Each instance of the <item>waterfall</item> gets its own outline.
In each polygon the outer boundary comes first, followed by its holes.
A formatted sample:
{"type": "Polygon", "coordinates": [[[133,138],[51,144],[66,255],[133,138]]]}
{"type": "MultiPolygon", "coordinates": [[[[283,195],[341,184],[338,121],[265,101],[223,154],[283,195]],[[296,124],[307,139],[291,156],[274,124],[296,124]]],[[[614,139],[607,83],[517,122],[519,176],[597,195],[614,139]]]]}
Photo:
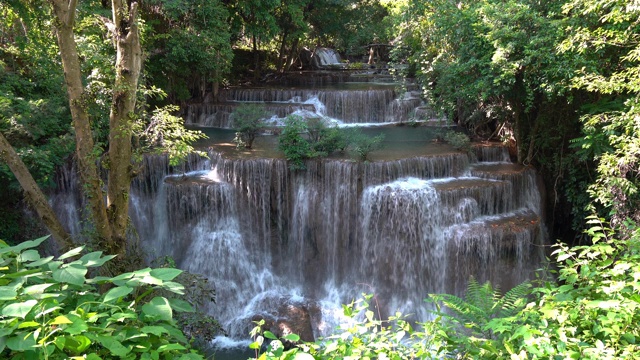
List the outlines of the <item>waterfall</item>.
{"type": "MultiPolygon", "coordinates": [[[[487,144],[474,145],[469,155],[429,140],[424,128],[400,126],[379,130],[390,136],[379,160],[363,162],[335,158],[306,161],[306,171],[290,171],[287,162],[269,149],[256,149],[250,154],[218,147],[209,149],[207,157],[190,156],[182,166],[171,167],[166,156],[144,156],[130,190],[130,215],[149,262],[168,255],[180,268],[206,276],[215,287],[218,301],[207,309],[234,338],[245,339],[254,319],[265,319],[272,327],[286,327],[305,334],[306,339],[329,334],[340,320],[342,305],[366,293],[375,293],[383,317],[399,310],[417,321],[428,319],[429,309],[422,300],[432,293],[463,294],[470,275],[482,282],[491,281],[504,291],[531,277],[543,260],[542,246],[546,240],[536,172],[531,168],[510,163],[508,148],[487,144]]],[[[231,127],[229,114],[243,102],[263,103],[278,124],[281,118],[292,113],[310,117],[325,116],[346,124],[404,122],[416,113],[432,113],[412,91],[400,95],[393,84],[357,79],[324,75],[311,76],[312,86],[221,90],[219,104],[192,104],[185,109],[188,125],[231,127]]],[[[58,188],[51,198],[53,206],[76,235],[83,232],[80,187],[72,165],[58,171],[58,188]]]]}
{"type": "MultiPolygon", "coordinates": [[[[544,230],[541,224],[541,207],[535,172],[529,168],[497,160],[504,159],[504,150],[498,148],[477,150],[473,162],[468,155],[454,152],[366,163],[334,159],[307,162],[307,171],[289,171],[285,160],[273,158],[231,158],[211,150],[208,159],[193,157],[179,168],[171,168],[165,156],[148,156],[143,160],[141,175],[133,182],[131,196],[131,216],[149,260],[170,255],[180,268],[205,275],[216,287],[217,303],[208,308],[233,337],[244,338],[255,316],[282,322],[287,303],[307,310],[315,335],[327,335],[338,320],[340,306],[363,293],[376,293],[383,315],[399,310],[416,320],[427,319],[429,309],[421,301],[430,293],[447,292],[462,295],[470,275],[506,290],[531,277],[543,258],[540,245],[544,242],[544,230]]],[[[56,210],[65,214],[67,222],[79,222],[81,205],[77,197],[77,183],[72,168],[62,170],[59,176],[60,188],[53,199],[56,210]]]]}
{"type": "Polygon", "coordinates": [[[321,68],[329,66],[341,65],[340,55],[332,49],[319,47],[315,49],[312,56],[312,60],[316,67],[321,68]]]}
{"type": "Polygon", "coordinates": [[[220,103],[213,103],[190,104],[185,109],[185,123],[194,125],[227,128],[233,127],[229,116],[238,105],[244,103],[261,103],[267,112],[274,117],[283,118],[291,114],[309,113],[312,118],[322,116],[331,118],[343,123],[352,124],[405,122],[415,116],[417,108],[421,107],[423,100],[409,92],[403,93],[398,93],[394,84],[350,83],[337,86],[305,89],[291,88],[233,88],[220,91],[220,103]]]}
{"type": "Polygon", "coordinates": [[[254,316],[281,319],[283,303],[295,303],[309,309],[319,309],[312,317],[315,336],[331,330],[341,305],[365,292],[375,292],[384,314],[398,310],[413,314],[415,319],[426,319],[428,310],[422,302],[428,293],[449,292],[461,295],[471,274],[481,281],[490,280],[503,289],[529,278],[542,259],[539,245],[543,240],[539,214],[540,208],[534,170],[502,162],[470,162],[467,154],[453,153],[365,163],[342,160],[308,161],[305,172],[290,172],[284,160],[271,158],[246,159],[230,158],[212,150],[206,160],[193,160],[176,174],[172,174],[165,159],[154,157],[145,160],[144,178],[137,180],[132,192],[132,215],[146,249],[153,249],[153,256],[172,256],[180,268],[206,275],[216,286],[218,301],[209,310],[234,337],[244,337],[254,316]]]}

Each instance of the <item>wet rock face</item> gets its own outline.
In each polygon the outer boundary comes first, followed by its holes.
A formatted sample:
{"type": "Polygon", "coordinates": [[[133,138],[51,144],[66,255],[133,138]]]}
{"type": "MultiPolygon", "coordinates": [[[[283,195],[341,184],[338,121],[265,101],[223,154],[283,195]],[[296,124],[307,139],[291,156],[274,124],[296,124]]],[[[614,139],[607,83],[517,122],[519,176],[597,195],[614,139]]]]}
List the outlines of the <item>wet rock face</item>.
{"type": "MultiPolygon", "coordinates": [[[[319,307],[315,302],[309,301],[300,301],[286,297],[281,297],[277,299],[268,299],[264,301],[264,312],[263,312],[252,317],[252,322],[264,320],[263,331],[270,331],[279,338],[283,337],[290,334],[296,334],[300,336],[301,341],[306,341],[311,342],[315,340],[313,324],[317,323],[322,314],[319,307]],[[278,303],[276,307],[273,303],[274,301],[278,303]]],[[[287,341],[282,342],[287,346],[287,341]]]]}

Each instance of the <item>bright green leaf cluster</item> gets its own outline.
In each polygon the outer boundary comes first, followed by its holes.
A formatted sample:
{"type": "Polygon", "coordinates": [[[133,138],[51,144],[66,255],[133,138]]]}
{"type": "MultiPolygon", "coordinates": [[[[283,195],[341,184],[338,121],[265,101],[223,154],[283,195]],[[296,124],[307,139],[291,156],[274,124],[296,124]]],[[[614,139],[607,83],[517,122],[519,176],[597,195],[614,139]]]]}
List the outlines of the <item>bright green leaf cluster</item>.
{"type": "Polygon", "coordinates": [[[373,137],[365,135],[357,129],[343,129],[328,126],[327,121],[322,118],[313,118],[307,119],[294,115],[290,115],[285,120],[285,126],[279,137],[279,148],[283,151],[291,169],[300,170],[305,168],[304,160],[308,159],[325,157],[335,153],[342,153],[347,150],[357,157],[360,161],[366,161],[370,153],[383,147],[384,134],[373,137]]]}
{"type": "Polygon", "coordinates": [[[47,237],[24,242],[12,247],[0,242],[0,256],[2,263],[0,269],[0,357],[16,359],[65,359],[69,358],[104,359],[114,358],[127,359],[202,359],[200,355],[190,350],[190,343],[176,325],[173,316],[174,312],[193,311],[190,305],[183,301],[156,296],[147,301],[146,297],[155,289],[162,289],[181,294],[185,288],[174,280],[182,271],[170,268],[152,269],[148,268],[111,277],[87,276],[98,271],[101,266],[116,256],[104,256],[101,251],[85,253],[83,247],[79,247],[57,257],[43,257],[35,250],[47,237]]]}

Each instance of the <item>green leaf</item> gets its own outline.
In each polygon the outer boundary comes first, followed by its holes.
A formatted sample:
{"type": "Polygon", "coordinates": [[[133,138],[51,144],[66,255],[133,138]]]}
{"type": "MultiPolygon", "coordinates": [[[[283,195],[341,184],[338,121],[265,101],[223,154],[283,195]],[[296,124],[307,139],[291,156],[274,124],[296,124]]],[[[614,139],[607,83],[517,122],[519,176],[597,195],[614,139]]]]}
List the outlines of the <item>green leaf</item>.
{"type": "Polygon", "coordinates": [[[277,340],[278,339],[276,335],[269,331],[264,331],[264,332],[263,336],[268,339],[275,340],[277,340]]]}
{"type": "Polygon", "coordinates": [[[25,262],[31,262],[36,261],[40,259],[40,256],[37,250],[32,249],[30,250],[25,251],[18,256],[17,261],[24,263],[25,262]]]}
{"type": "Polygon", "coordinates": [[[170,281],[172,280],[180,274],[182,273],[182,270],[174,268],[159,268],[151,270],[150,275],[164,281],[170,281]]]}
{"type": "Polygon", "coordinates": [[[293,342],[296,342],[300,340],[300,336],[296,334],[289,334],[285,336],[284,335],[283,339],[293,342]]]}
{"type": "Polygon", "coordinates": [[[85,266],[78,264],[67,264],[53,271],[52,275],[54,280],[63,283],[67,283],[80,286],[84,284],[85,280],[85,276],[87,272],[87,268],[85,266]]]}
{"type": "Polygon", "coordinates": [[[26,264],[23,265],[26,267],[39,267],[48,263],[55,257],[52,256],[47,256],[49,257],[41,258],[39,260],[26,264]]]}
{"type": "Polygon", "coordinates": [[[0,286],[0,301],[4,301],[16,299],[17,295],[17,293],[13,286],[0,286]]]}
{"type": "Polygon", "coordinates": [[[299,352],[294,355],[293,360],[314,360],[314,358],[311,354],[299,352]]]}
{"type": "Polygon", "coordinates": [[[36,345],[36,341],[32,333],[28,333],[25,337],[25,333],[20,333],[15,336],[8,338],[6,342],[6,346],[10,349],[15,351],[22,352],[33,349],[36,345]]]}
{"type": "Polygon", "coordinates": [[[140,331],[144,333],[151,334],[157,336],[161,336],[169,332],[163,327],[159,326],[144,326],[140,331]]]}
{"type": "Polygon", "coordinates": [[[162,287],[167,290],[177,294],[183,295],[184,293],[184,287],[182,284],[175,282],[169,281],[162,284],[162,287]]]}
{"type": "Polygon", "coordinates": [[[112,289],[107,292],[104,297],[103,302],[105,303],[125,296],[129,294],[133,291],[133,288],[126,286],[119,286],[117,287],[112,289]]]}
{"type": "Polygon", "coordinates": [[[103,265],[107,262],[116,257],[116,255],[102,256],[102,251],[95,251],[97,252],[92,252],[84,255],[79,259],[85,266],[90,267],[98,267],[103,265]]]}
{"type": "Polygon", "coordinates": [[[36,327],[40,326],[40,323],[33,321],[27,321],[23,322],[18,325],[18,329],[21,329],[31,327],[36,327]]]}
{"type": "Polygon", "coordinates": [[[179,344],[166,344],[157,348],[158,353],[159,352],[163,352],[177,350],[185,350],[187,349],[183,346],[179,344]]]}
{"type": "Polygon", "coordinates": [[[11,247],[1,248],[0,250],[0,254],[6,253],[9,252],[19,253],[26,249],[39,247],[38,246],[44,241],[49,238],[49,236],[45,236],[34,240],[25,241],[15,246],[11,247]]]}
{"type": "Polygon", "coordinates": [[[193,312],[195,311],[191,304],[185,301],[180,299],[170,298],[169,301],[172,309],[179,312],[193,312]]]}
{"type": "Polygon", "coordinates": [[[166,298],[162,297],[154,297],[150,302],[142,306],[142,312],[146,315],[158,319],[168,321],[172,321],[172,310],[169,302],[166,298]]]}
{"type": "Polygon", "coordinates": [[[92,343],[90,339],[83,335],[79,335],[75,336],[67,336],[63,338],[65,338],[64,347],[70,350],[75,353],[81,353],[85,351],[92,343]]]}
{"type": "Polygon", "coordinates": [[[97,340],[100,344],[106,348],[114,355],[119,357],[123,357],[127,355],[131,350],[130,348],[126,347],[121,343],[112,337],[102,336],[97,336],[97,340]]]}
{"type": "Polygon", "coordinates": [[[46,283],[44,284],[38,284],[27,287],[24,289],[24,293],[31,295],[41,294],[45,292],[46,289],[55,284],[51,283],[46,283]]]}
{"type": "Polygon", "coordinates": [[[58,257],[58,260],[62,260],[76,256],[80,254],[84,248],[84,246],[80,246],[80,247],[75,248],[65,253],[58,257]]]}
{"type": "Polygon", "coordinates": [[[66,338],[65,336],[57,336],[53,341],[53,342],[58,349],[59,350],[63,350],[65,346],[66,338]]]}
{"type": "Polygon", "coordinates": [[[17,303],[13,303],[8,305],[2,309],[2,316],[25,318],[26,316],[37,303],[37,300],[28,300],[28,301],[17,303]]]}
{"type": "Polygon", "coordinates": [[[76,335],[81,334],[87,331],[88,330],[88,326],[86,322],[81,318],[75,315],[69,314],[67,314],[67,316],[72,322],[73,323],[66,327],[64,327],[64,332],[65,332],[71,335],[76,335]]]}
{"type": "Polygon", "coordinates": [[[131,279],[134,275],[134,273],[130,272],[126,273],[124,273],[116,276],[110,279],[111,281],[115,283],[116,281],[127,280],[131,279]]]}

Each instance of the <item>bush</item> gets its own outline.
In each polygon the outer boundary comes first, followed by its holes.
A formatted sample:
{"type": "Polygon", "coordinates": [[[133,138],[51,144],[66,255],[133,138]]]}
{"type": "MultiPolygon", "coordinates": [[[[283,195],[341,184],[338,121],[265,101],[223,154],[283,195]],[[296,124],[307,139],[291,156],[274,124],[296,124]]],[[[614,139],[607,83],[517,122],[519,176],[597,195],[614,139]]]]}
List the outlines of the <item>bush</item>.
{"type": "Polygon", "coordinates": [[[285,127],[279,137],[279,148],[283,151],[291,169],[300,170],[305,168],[304,160],[308,159],[328,156],[334,153],[343,152],[348,149],[354,153],[361,160],[367,160],[369,153],[382,147],[383,135],[372,137],[366,136],[356,129],[342,130],[337,127],[329,127],[323,118],[311,118],[306,120],[299,116],[290,116],[285,119],[285,127]]]}
{"type": "Polygon", "coordinates": [[[128,359],[203,359],[200,355],[191,350],[189,342],[174,322],[174,312],[192,312],[193,308],[187,302],[162,296],[152,296],[155,289],[162,289],[179,294],[183,294],[184,286],[173,281],[182,271],[174,268],[143,269],[111,277],[96,276],[92,278],[87,277],[116,256],[103,256],[100,251],[83,254],[83,247],[78,247],[56,258],[52,256],[42,257],[35,248],[45,241],[45,237],[10,247],[0,240],[0,256],[3,266],[0,273],[0,357],[15,359],[66,359],[72,357],[91,359],[123,358],[128,359]],[[109,290],[102,293],[99,288],[109,290]]]}
{"type": "Polygon", "coordinates": [[[267,118],[268,114],[264,108],[265,107],[255,104],[242,104],[235,109],[231,115],[233,121],[233,125],[237,132],[234,141],[238,147],[243,147],[248,149],[252,148],[253,143],[257,135],[264,129],[265,125],[263,120],[267,118]]]}
{"type": "Polygon", "coordinates": [[[384,136],[383,134],[373,137],[367,136],[356,130],[350,134],[349,146],[351,150],[360,160],[365,161],[368,159],[369,154],[373,151],[381,149],[383,146],[384,136]]]}
{"type": "Polygon", "coordinates": [[[303,135],[307,130],[306,125],[303,118],[298,116],[288,116],[285,120],[285,126],[278,139],[279,141],[279,148],[283,151],[288,162],[291,170],[300,170],[305,169],[304,161],[307,159],[312,157],[311,146],[308,140],[303,135]]]}
{"type": "MultiPolygon", "coordinates": [[[[515,313],[511,311],[501,316],[489,318],[469,318],[475,312],[461,305],[457,300],[444,303],[453,313],[454,322],[443,321],[447,316],[442,312],[434,334],[442,345],[443,355],[455,353],[457,358],[470,359],[482,358],[541,359],[559,358],[564,359],[640,359],[640,329],[637,325],[640,321],[640,237],[640,229],[633,223],[626,229],[611,230],[601,219],[591,217],[588,221],[592,226],[586,232],[594,244],[570,248],[563,244],[558,244],[553,254],[558,262],[558,280],[546,280],[532,290],[533,299],[524,307],[520,300],[513,301],[509,310],[519,307],[519,311],[515,313]],[[626,241],[618,240],[616,233],[632,234],[626,241]],[[472,333],[466,333],[452,323],[463,325],[465,329],[471,329],[472,333]]],[[[485,294],[490,303],[498,304],[493,296],[485,294]]]]}
{"type": "Polygon", "coordinates": [[[461,132],[456,131],[447,129],[436,132],[436,137],[454,147],[455,149],[468,152],[471,151],[471,141],[468,135],[461,132]]]}
{"type": "Polygon", "coordinates": [[[376,314],[371,310],[370,302],[374,295],[364,294],[362,298],[347,305],[343,305],[343,311],[348,320],[348,324],[341,326],[336,334],[312,343],[299,344],[294,348],[287,350],[282,342],[295,342],[300,339],[296,334],[290,334],[279,340],[273,333],[266,331],[262,332],[260,323],[253,329],[252,334],[254,341],[249,347],[256,350],[256,359],[282,360],[287,359],[304,360],[317,359],[408,359],[431,358],[430,349],[431,344],[423,333],[415,331],[410,323],[404,320],[400,313],[386,320],[376,318],[376,314]],[[264,354],[258,355],[259,349],[263,348],[265,341],[269,342],[265,348],[264,354]]]}

